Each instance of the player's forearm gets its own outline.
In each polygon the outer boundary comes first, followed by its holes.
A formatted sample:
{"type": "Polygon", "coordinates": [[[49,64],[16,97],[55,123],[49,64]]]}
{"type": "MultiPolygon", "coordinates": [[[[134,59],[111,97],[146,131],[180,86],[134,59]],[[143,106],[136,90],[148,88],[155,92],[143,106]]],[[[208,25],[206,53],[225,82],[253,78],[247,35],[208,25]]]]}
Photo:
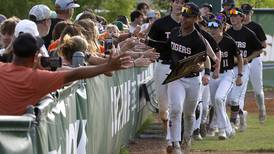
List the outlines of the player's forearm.
{"type": "Polygon", "coordinates": [[[266,41],[261,41],[262,47],[265,48],[267,47],[266,41]]]}
{"type": "Polygon", "coordinates": [[[262,50],[258,50],[260,51],[255,51],[249,56],[245,58],[249,61],[259,56],[262,52],[262,50]]]}
{"type": "Polygon", "coordinates": [[[238,54],[237,59],[238,73],[238,74],[242,74],[243,66],[243,58],[240,54],[239,56],[238,54]]]}
{"type": "Polygon", "coordinates": [[[206,39],[206,46],[207,54],[214,62],[218,60],[218,58],[214,52],[213,51],[210,45],[206,39]]]}

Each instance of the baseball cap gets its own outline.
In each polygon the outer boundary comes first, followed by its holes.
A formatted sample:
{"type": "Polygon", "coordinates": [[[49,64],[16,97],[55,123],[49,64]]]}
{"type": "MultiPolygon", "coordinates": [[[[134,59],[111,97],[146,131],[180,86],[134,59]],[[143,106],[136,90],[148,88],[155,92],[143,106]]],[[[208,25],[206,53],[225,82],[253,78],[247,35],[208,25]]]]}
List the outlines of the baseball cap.
{"type": "Polygon", "coordinates": [[[19,34],[24,33],[28,33],[32,35],[34,37],[39,36],[39,34],[36,24],[34,22],[27,19],[23,19],[25,20],[22,20],[18,23],[17,24],[15,28],[14,35],[16,37],[20,36],[19,35],[19,34]]]}
{"type": "Polygon", "coordinates": [[[242,3],[241,8],[243,11],[243,13],[248,14],[253,10],[253,7],[249,4],[243,4],[242,3]]]}
{"type": "Polygon", "coordinates": [[[182,6],[182,12],[181,10],[182,16],[192,17],[190,16],[199,16],[200,14],[199,8],[196,4],[192,2],[188,2],[183,8],[182,6]]]}
{"type": "Polygon", "coordinates": [[[213,10],[213,8],[212,4],[207,3],[203,3],[200,8],[206,7],[209,8],[210,12],[214,11],[213,10]]]}
{"type": "Polygon", "coordinates": [[[7,19],[4,15],[0,14],[0,24],[5,20],[7,19]]]}
{"type": "Polygon", "coordinates": [[[29,33],[20,33],[18,37],[14,40],[13,44],[14,54],[19,57],[29,57],[33,55],[42,47],[44,43],[42,39],[41,38],[37,36],[38,37],[34,37],[29,33]]]}
{"type": "Polygon", "coordinates": [[[147,18],[155,18],[156,16],[156,14],[154,10],[150,10],[147,14],[147,18]]]}
{"type": "Polygon", "coordinates": [[[235,0],[223,0],[222,6],[234,6],[235,4],[235,0]]]}
{"type": "Polygon", "coordinates": [[[33,6],[29,12],[29,19],[35,22],[38,22],[43,20],[52,18],[56,18],[56,14],[55,12],[50,10],[48,6],[41,4],[33,6]]]}
{"type": "Polygon", "coordinates": [[[75,0],[57,0],[54,2],[56,3],[54,4],[58,6],[60,10],[64,10],[72,8],[77,8],[81,6],[75,2],[77,1],[75,0]]]}

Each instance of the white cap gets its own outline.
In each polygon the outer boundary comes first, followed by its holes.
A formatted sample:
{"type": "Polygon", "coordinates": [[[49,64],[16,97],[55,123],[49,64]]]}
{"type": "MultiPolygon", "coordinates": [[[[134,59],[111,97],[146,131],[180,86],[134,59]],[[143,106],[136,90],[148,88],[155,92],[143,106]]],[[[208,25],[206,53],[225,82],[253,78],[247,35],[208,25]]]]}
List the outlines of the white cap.
{"type": "Polygon", "coordinates": [[[55,5],[59,6],[57,8],[59,7],[60,10],[64,10],[72,8],[76,8],[80,7],[80,5],[76,3],[75,4],[75,0],[56,0],[55,3],[55,5]]]}
{"type": "Polygon", "coordinates": [[[18,37],[20,33],[28,33],[32,35],[34,37],[40,36],[39,35],[39,34],[36,24],[34,22],[27,19],[23,19],[25,20],[22,20],[18,23],[16,25],[14,35],[16,37],[18,37]]]}
{"type": "Polygon", "coordinates": [[[49,9],[49,7],[45,5],[41,4],[33,6],[29,12],[29,16],[30,20],[35,21],[33,22],[41,21],[47,19],[54,18],[56,17],[56,13],[55,13],[49,9]]]}

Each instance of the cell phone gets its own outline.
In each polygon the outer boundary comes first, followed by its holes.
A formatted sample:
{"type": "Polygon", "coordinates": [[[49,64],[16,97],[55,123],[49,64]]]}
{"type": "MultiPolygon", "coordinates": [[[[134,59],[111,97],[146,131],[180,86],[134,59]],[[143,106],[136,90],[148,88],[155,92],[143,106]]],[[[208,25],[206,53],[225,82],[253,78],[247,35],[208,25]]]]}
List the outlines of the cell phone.
{"type": "Polygon", "coordinates": [[[111,49],[113,48],[113,42],[112,38],[106,38],[104,42],[105,54],[108,55],[111,53],[111,49]]]}
{"type": "Polygon", "coordinates": [[[60,67],[62,66],[62,61],[61,57],[41,57],[41,65],[45,68],[51,68],[51,70],[55,70],[60,67]]]}

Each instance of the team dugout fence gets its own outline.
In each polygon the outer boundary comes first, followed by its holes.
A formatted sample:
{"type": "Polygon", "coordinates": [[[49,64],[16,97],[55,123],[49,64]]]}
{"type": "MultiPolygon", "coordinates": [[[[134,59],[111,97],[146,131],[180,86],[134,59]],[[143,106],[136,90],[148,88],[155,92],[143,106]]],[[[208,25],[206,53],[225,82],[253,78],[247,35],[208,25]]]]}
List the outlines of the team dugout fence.
{"type": "Polygon", "coordinates": [[[154,88],[151,82],[153,74],[153,64],[146,68],[135,68],[114,72],[113,77],[107,77],[103,75],[89,79],[76,82],[71,85],[57,91],[50,96],[45,97],[37,106],[28,108],[28,113],[22,116],[0,116],[0,153],[3,154],[92,154],[104,154],[119,153],[120,147],[128,143],[128,141],[134,137],[149,114],[149,108],[147,104],[154,95],[154,88]]]}

